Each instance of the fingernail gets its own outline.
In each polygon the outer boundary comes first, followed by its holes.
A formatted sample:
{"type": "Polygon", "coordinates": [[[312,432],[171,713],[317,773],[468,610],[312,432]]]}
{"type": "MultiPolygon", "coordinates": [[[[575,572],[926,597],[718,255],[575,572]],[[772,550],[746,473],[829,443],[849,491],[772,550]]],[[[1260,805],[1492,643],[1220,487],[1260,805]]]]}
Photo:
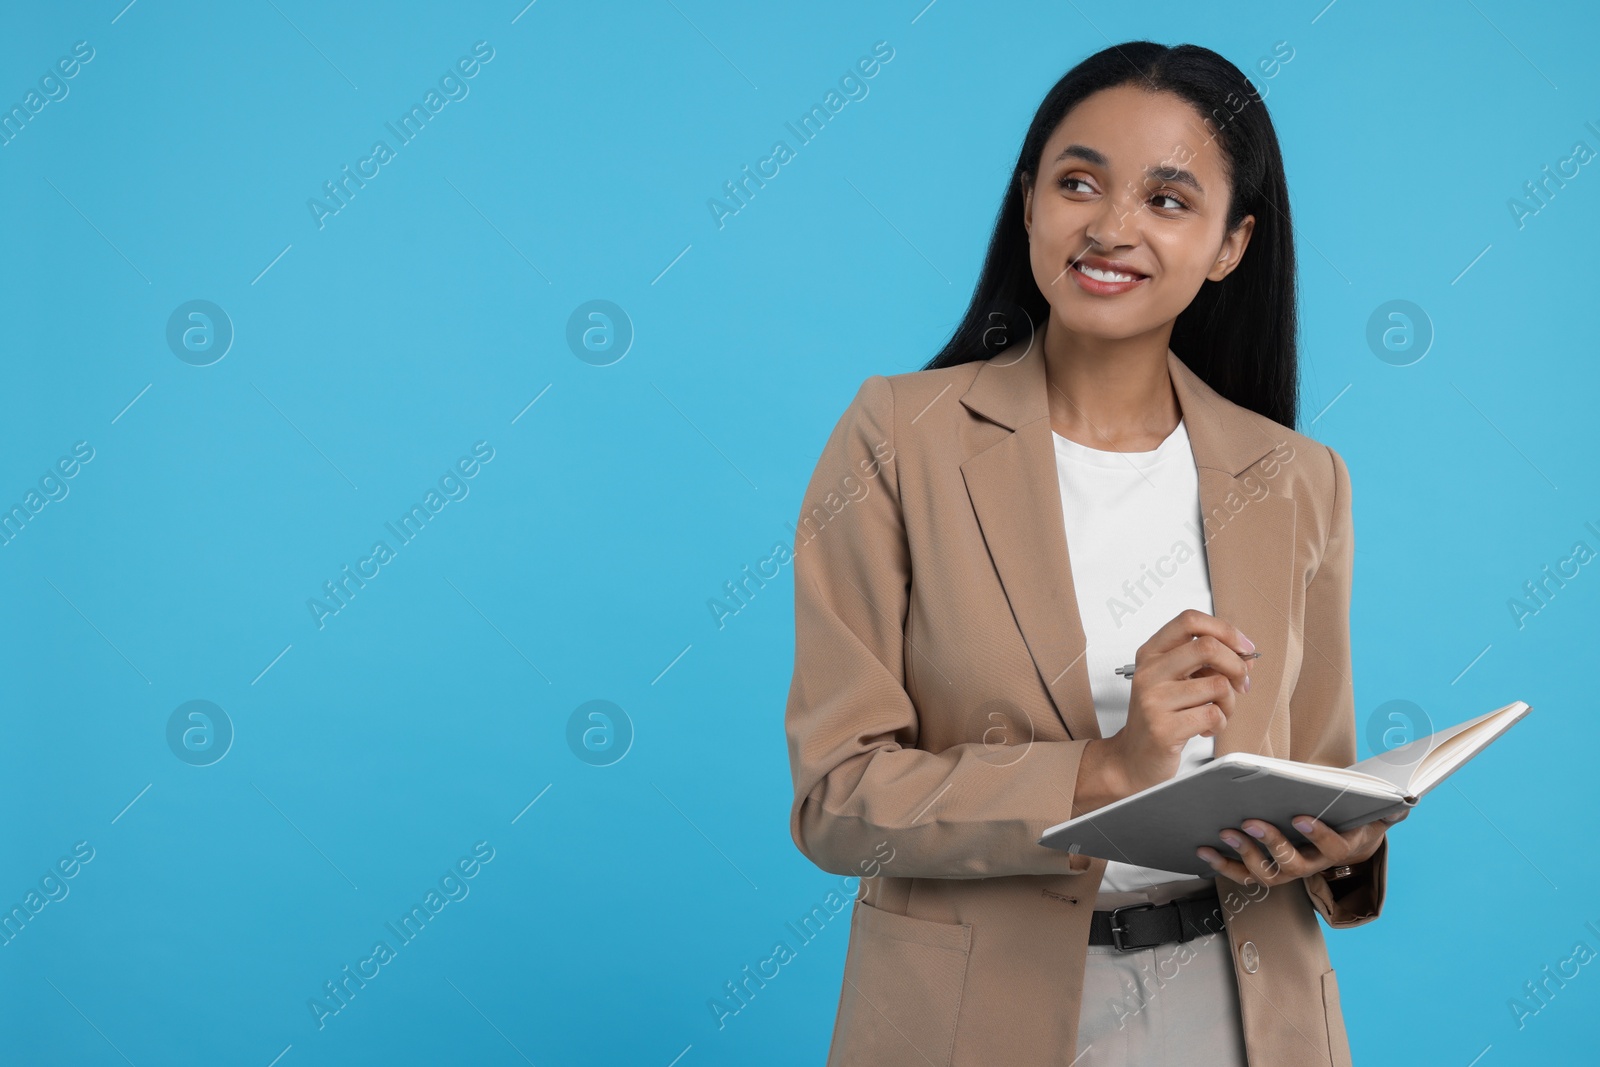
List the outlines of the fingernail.
{"type": "Polygon", "coordinates": [[[1304,833],[1309,833],[1312,829],[1312,821],[1305,819],[1297,819],[1293,821],[1294,827],[1304,833]]]}
{"type": "Polygon", "coordinates": [[[1242,840],[1235,835],[1228,833],[1223,833],[1218,836],[1232,847],[1237,848],[1242,845],[1242,840]]]}
{"type": "Polygon", "coordinates": [[[1265,835],[1265,831],[1257,827],[1246,827],[1245,830],[1254,837],[1261,840],[1265,835]]]}
{"type": "Polygon", "coordinates": [[[1210,850],[1202,848],[1197,850],[1197,856],[1210,865],[1214,867],[1218,865],[1219,860],[1215,853],[1210,850]]]}
{"type": "Polygon", "coordinates": [[[1255,644],[1247,637],[1241,635],[1241,639],[1245,647],[1245,652],[1252,652],[1256,650],[1255,644]]]}
{"type": "Polygon", "coordinates": [[[1250,676],[1247,671],[1243,684],[1243,688],[1245,692],[1249,692],[1251,684],[1250,676]]]}

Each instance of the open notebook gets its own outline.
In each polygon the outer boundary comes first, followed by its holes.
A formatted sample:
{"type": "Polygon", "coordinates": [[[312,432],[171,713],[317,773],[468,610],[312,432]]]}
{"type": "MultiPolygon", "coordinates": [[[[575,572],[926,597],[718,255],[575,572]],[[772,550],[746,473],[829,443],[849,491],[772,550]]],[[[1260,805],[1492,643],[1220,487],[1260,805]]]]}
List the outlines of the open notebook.
{"type": "Polygon", "coordinates": [[[1309,813],[1341,833],[1411,806],[1532,710],[1526,702],[1515,701],[1499,709],[1340,769],[1242,752],[1227,753],[1171,779],[1046,830],[1038,844],[1062,851],[1210,878],[1216,872],[1194,853],[1199,846],[1208,845],[1227,858],[1239,855],[1217,836],[1223,828],[1241,828],[1244,819],[1259,819],[1275,825],[1298,848],[1310,841],[1290,824],[1293,817],[1309,813]]]}

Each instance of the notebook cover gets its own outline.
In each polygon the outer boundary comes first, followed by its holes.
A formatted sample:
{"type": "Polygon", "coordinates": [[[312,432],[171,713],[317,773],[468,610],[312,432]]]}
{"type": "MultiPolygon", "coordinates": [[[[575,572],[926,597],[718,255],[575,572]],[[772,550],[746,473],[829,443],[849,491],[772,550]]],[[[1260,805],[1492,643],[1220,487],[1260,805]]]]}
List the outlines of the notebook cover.
{"type": "Polygon", "coordinates": [[[1206,844],[1228,859],[1240,856],[1217,835],[1223,828],[1241,828],[1244,819],[1261,819],[1277,827],[1298,848],[1310,840],[1291,826],[1291,818],[1308,813],[1342,832],[1415,804],[1388,796],[1374,796],[1359,790],[1383,791],[1383,785],[1375,783],[1343,789],[1293,779],[1237,761],[1238,754],[1228,754],[1170,781],[1047,830],[1038,843],[1058,850],[1204,877],[1214,877],[1216,872],[1194,853],[1196,848],[1206,844]]]}

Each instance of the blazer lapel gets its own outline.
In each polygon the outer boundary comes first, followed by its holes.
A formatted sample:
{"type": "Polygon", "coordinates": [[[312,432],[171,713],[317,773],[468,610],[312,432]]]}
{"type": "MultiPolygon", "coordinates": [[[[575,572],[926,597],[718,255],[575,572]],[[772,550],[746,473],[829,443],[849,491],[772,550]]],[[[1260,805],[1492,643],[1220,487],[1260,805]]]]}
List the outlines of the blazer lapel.
{"type": "MultiPolygon", "coordinates": [[[[1042,340],[1036,338],[987,359],[960,401],[970,410],[1012,432],[960,465],[969,497],[1012,611],[1062,727],[1074,739],[1101,738],[1084,660],[1086,643],[1073,584],[1049,413],[1042,340]]],[[[1252,664],[1252,692],[1237,696],[1234,715],[1215,743],[1216,753],[1262,750],[1284,681],[1289,651],[1289,608],[1298,592],[1294,583],[1297,504],[1260,474],[1244,480],[1237,477],[1290,436],[1288,431],[1224,399],[1168,349],[1168,367],[1196,462],[1214,614],[1234,624],[1254,641],[1261,656],[1252,664]]]]}

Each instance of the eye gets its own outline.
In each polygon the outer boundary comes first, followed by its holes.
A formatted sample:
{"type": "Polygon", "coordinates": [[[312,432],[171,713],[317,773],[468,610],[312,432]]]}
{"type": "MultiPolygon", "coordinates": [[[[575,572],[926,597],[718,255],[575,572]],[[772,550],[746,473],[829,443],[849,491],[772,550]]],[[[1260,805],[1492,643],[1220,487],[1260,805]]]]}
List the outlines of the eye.
{"type": "Polygon", "coordinates": [[[1165,208],[1162,210],[1183,210],[1188,208],[1188,205],[1180,198],[1172,194],[1163,192],[1157,194],[1151,199],[1156,200],[1171,200],[1177,205],[1176,208],[1165,208]]]}
{"type": "MultiPolygon", "coordinates": [[[[1081,190],[1074,190],[1068,187],[1068,183],[1076,182],[1087,185],[1086,179],[1071,175],[1066,175],[1057,180],[1058,187],[1065,191],[1071,192],[1081,190]]],[[[1080,191],[1090,191],[1086,189],[1080,191]]]]}

